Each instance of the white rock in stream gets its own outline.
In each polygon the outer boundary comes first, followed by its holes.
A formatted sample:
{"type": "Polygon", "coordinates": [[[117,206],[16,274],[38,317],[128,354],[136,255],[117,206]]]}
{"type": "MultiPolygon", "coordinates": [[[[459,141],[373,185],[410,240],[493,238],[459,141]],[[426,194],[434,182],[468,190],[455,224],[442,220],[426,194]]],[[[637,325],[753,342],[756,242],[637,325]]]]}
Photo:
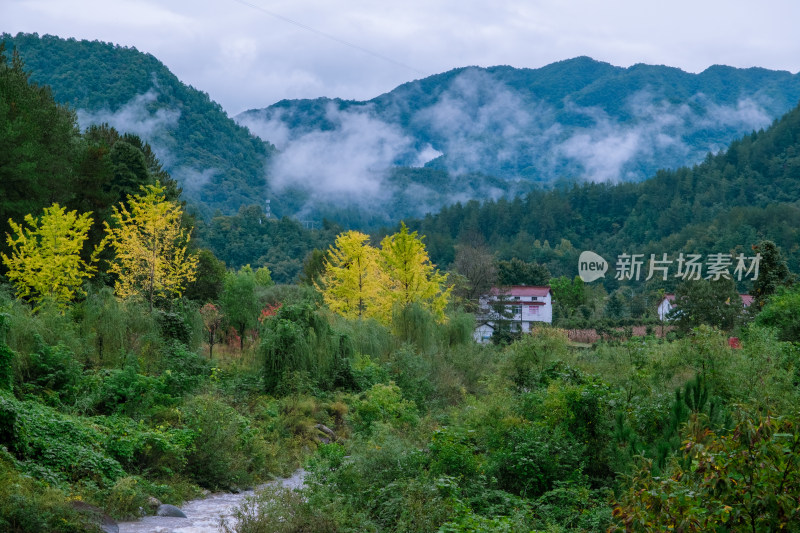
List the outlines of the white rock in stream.
{"type": "MultiPolygon", "coordinates": [[[[192,500],[179,507],[188,518],[149,516],[134,522],[122,522],[118,524],[120,533],[219,533],[221,530],[219,526],[221,517],[230,518],[234,509],[247,497],[255,494],[254,489],[236,494],[228,493],[216,493],[202,499],[192,500]]],[[[289,489],[302,488],[305,471],[301,469],[288,478],[274,481],[266,485],[279,484],[289,489]]]]}

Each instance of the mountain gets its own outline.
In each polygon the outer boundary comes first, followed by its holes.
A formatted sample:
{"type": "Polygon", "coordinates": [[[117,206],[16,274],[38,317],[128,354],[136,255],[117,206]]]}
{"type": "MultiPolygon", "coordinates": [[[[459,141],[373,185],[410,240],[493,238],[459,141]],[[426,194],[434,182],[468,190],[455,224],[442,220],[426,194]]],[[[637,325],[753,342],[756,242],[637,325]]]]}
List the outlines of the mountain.
{"type": "MultiPolygon", "coordinates": [[[[538,190],[512,200],[459,203],[421,219],[406,221],[409,227],[425,234],[432,260],[441,265],[452,263],[458,244],[485,242],[499,259],[517,258],[546,265],[554,275],[576,276],[579,253],[584,250],[594,250],[609,261],[611,271],[603,282],[609,288],[614,288],[613,272],[618,254],[640,253],[647,259],[654,253],[659,259],[665,253],[674,259],[679,252],[704,254],[723,253],[754,255],[750,247],[765,239],[773,240],[782,248],[792,272],[800,270],[800,108],[796,107],[768,128],[732,142],[728,149],[707,157],[697,165],[659,171],[650,180],[634,183],[587,183],[550,191],[538,190]]],[[[671,279],[666,288],[674,288],[675,279],[671,279]]]]}
{"type": "Polygon", "coordinates": [[[149,143],[165,168],[183,188],[185,197],[202,218],[209,219],[217,212],[233,216],[242,208],[253,205],[263,206],[268,198],[272,213],[318,223],[327,216],[347,226],[370,227],[391,223],[401,217],[423,215],[457,199],[511,195],[531,189],[525,184],[475,173],[455,180],[444,170],[416,168],[382,169],[379,183],[371,176],[367,185],[347,167],[332,166],[324,153],[302,154],[303,170],[313,161],[327,172],[337,171],[335,179],[317,181],[313,190],[271,177],[285,174],[287,156],[276,166],[274,145],[258,138],[228,117],[222,108],[204,93],[184,84],[156,58],[132,48],[107,43],[28,34],[0,35],[8,50],[17,49],[33,82],[51,87],[55,100],[75,109],[82,127],[106,122],[120,131],[134,133],[149,143]],[[330,192],[319,201],[319,192],[330,192]]]}
{"type": "Polygon", "coordinates": [[[270,200],[272,213],[318,224],[325,217],[348,227],[375,228],[403,218],[420,217],[455,202],[513,197],[538,188],[562,187],[573,182],[641,181],[662,169],[694,164],[743,135],[766,126],[794,106],[800,96],[800,78],[787,72],[714,66],[696,75],[665,66],[637,65],[625,69],[583,57],[555,63],[539,69],[519,69],[506,66],[458,69],[404,84],[367,102],[326,99],[281,101],[265,109],[247,111],[232,120],[208,95],[184,84],[156,58],[130,47],[33,34],[1,35],[9,51],[16,47],[33,81],[50,86],[57,101],[75,108],[82,127],[106,121],[120,131],[134,133],[149,143],[167,171],[179,182],[190,205],[207,221],[216,213],[235,215],[241,208],[270,200]]]}
{"type": "Polygon", "coordinates": [[[204,214],[212,214],[216,209],[234,214],[242,205],[263,204],[267,189],[264,168],[275,151],[273,146],[255,137],[228,117],[222,108],[206,94],[183,83],[153,56],[131,48],[95,41],[64,39],[48,35],[40,37],[36,34],[0,35],[8,51],[17,50],[34,82],[51,87],[56,101],[76,109],[81,127],[106,122],[120,131],[136,134],[150,143],[164,167],[182,186],[187,199],[204,214]]]}
{"type": "Polygon", "coordinates": [[[742,69],[714,65],[698,75],[674,68],[639,64],[625,69],[582,56],[536,69],[520,69],[507,66],[462,68],[411,82],[366,102],[334,99],[288,100],[237,115],[235,120],[280,149],[272,165],[274,185],[304,185],[313,190],[322,180],[325,196],[341,190],[339,176],[346,174],[356,185],[350,193],[383,185],[388,170],[397,166],[445,170],[456,184],[460,175],[476,173],[548,187],[560,181],[597,182],[640,181],[654,175],[657,170],[698,163],[710,152],[716,153],[737,138],[764,127],[795,106],[800,98],[800,75],[756,68],[742,69]],[[321,160],[304,157],[310,153],[321,155],[321,160]]]}

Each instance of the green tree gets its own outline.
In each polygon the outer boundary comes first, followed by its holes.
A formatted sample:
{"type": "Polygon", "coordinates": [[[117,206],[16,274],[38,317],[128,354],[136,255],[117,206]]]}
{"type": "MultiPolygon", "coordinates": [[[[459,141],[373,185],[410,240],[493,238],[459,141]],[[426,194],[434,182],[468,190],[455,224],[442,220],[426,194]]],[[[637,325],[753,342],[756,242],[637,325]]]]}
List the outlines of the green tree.
{"type": "Polygon", "coordinates": [[[760,311],[767,302],[771,295],[775,293],[779,288],[791,285],[795,278],[789,270],[778,246],[772,241],[765,240],[754,246],[753,251],[761,255],[758,277],[754,282],[750,294],[754,297],[753,308],[754,312],[760,311]]]}
{"type": "Polygon", "coordinates": [[[240,352],[244,347],[244,341],[247,331],[257,326],[260,307],[256,293],[257,283],[255,273],[249,265],[245,265],[237,272],[228,272],[223,283],[223,288],[220,298],[221,308],[228,324],[234,328],[239,336],[240,346],[240,352]]]}
{"type": "Polygon", "coordinates": [[[550,286],[553,293],[553,299],[562,312],[562,316],[568,316],[573,312],[581,305],[585,303],[584,284],[583,280],[578,276],[571,280],[565,276],[561,276],[550,280],[550,286]]]}
{"type": "Polygon", "coordinates": [[[51,301],[62,309],[78,294],[83,294],[81,287],[84,280],[90,278],[96,270],[94,263],[101,248],[95,248],[88,263],[83,260],[81,254],[88,231],[92,223],[90,213],[79,215],[74,211],[68,211],[56,203],[45,209],[43,215],[35,220],[30,214],[25,217],[26,227],[9,220],[14,236],[7,234],[7,241],[12,255],[0,254],[8,270],[7,277],[15,284],[17,297],[30,299],[39,306],[45,301],[51,301]]]}
{"type": "Polygon", "coordinates": [[[473,311],[477,309],[479,298],[487,293],[497,284],[498,276],[498,269],[495,264],[493,255],[489,252],[485,246],[459,245],[452,268],[455,272],[463,277],[462,281],[454,285],[454,294],[465,302],[468,310],[473,311]]]}
{"type": "Polygon", "coordinates": [[[615,291],[607,300],[604,311],[606,316],[610,318],[617,319],[621,318],[626,315],[626,304],[624,298],[619,291],[615,291]]]}
{"type": "Polygon", "coordinates": [[[254,273],[256,284],[258,287],[263,289],[270,287],[274,285],[271,275],[270,269],[266,266],[262,266],[257,269],[254,273]]]}
{"type": "Polygon", "coordinates": [[[186,253],[190,236],[182,226],[182,210],[180,206],[165,199],[165,189],[159,182],[154,185],[142,186],[140,196],[128,196],[129,209],[123,204],[113,209],[113,225],[105,223],[108,241],[115,251],[115,257],[110,271],[118,277],[115,284],[115,293],[124,298],[138,296],[144,298],[152,309],[155,299],[170,296],[180,296],[183,292],[185,285],[195,279],[198,257],[186,253]]]}
{"type": "Polygon", "coordinates": [[[669,317],[673,319],[679,331],[686,332],[702,324],[712,326],[726,332],[730,331],[741,323],[743,315],[743,307],[741,298],[733,281],[722,277],[718,280],[689,280],[679,284],[676,290],[675,307],[670,313],[669,317]]]}
{"type": "Polygon", "coordinates": [[[326,251],[315,248],[307,254],[303,262],[302,272],[299,274],[298,279],[301,284],[313,286],[319,285],[324,274],[326,262],[329,259],[326,251]]]}
{"type": "Polygon", "coordinates": [[[388,322],[395,307],[403,308],[413,303],[418,303],[421,307],[430,311],[438,322],[445,319],[444,311],[449,299],[452,287],[446,287],[447,275],[439,272],[430,261],[424,244],[416,231],[409,233],[407,226],[401,222],[401,231],[382,240],[380,249],[381,269],[384,274],[383,282],[386,284],[379,294],[379,315],[384,321],[388,322]]]}
{"type": "MultiPolygon", "coordinates": [[[[107,124],[89,126],[76,144],[79,150],[74,181],[74,194],[68,207],[82,211],[92,211],[95,216],[95,222],[89,233],[88,243],[97,245],[105,236],[104,222],[112,222],[113,207],[122,202],[127,202],[128,195],[137,195],[143,185],[152,185],[158,181],[165,189],[165,198],[172,202],[179,202],[180,190],[175,182],[161,167],[149,145],[133,134],[121,134],[107,124]]],[[[107,260],[111,259],[111,249],[100,257],[107,260]]]]}
{"type": "Polygon", "coordinates": [[[800,342],[800,287],[795,286],[790,289],[785,287],[779,288],[777,292],[772,295],[766,305],[756,317],[756,324],[776,329],[778,337],[782,341],[800,342]]]}
{"type": "MultiPolygon", "coordinates": [[[[37,212],[43,208],[56,202],[66,205],[74,194],[73,180],[78,132],[75,114],[67,108],[56,104],[49,88],[31,83],[18,54],[15,49],[10,62],[5,54],[4,44],[0,42],[0,234],[5,234],[9,230],[8,219],[20,220],[29,213],[37,212]]],[[[5,248],[5,243],[0,243],[0,251],[5,248]]]]}
{"type": "Polygon", "coordinates": [[[319,388],[329,390],[337,386],[353,386],[347,359],[353,355],[352,342],[349,337],[334,330],[329,323],[328,316],[316,310],[310,301],[283,305],[273,314],[263,320],[259,350],[264,362],[264,382],[267,392],[273,393],[288,372],[306,376],[319,388]]]}
{"type": "Polygon", "coordinates": [[[533,262],[526,262],[516,258],[512,258],[511,260],[499,261],[497,265],[498,279],[500,285],[507,286],[519,285],[536,286],[542,286],[547,285],[551,277],[550,271],[543,265],[533,262]]]}
{"type": "Polygon", "coordinates": [[[197,252],[198,263],[195,280],[187,284],[186,290],[184,294],[188,299],[203,303],[212,302],[218,300],[223,287],[223,283],[227,270],[224,262],[216,258],[212,251],[206,249],[202,249],[197,252]]]}

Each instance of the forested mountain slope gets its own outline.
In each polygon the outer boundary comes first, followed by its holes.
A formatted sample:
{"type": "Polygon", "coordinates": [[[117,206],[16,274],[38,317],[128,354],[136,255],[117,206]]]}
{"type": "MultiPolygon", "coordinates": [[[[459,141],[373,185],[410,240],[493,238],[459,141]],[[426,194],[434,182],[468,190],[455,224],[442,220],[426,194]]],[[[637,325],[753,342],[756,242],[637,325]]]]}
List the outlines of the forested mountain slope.
{"type": "Polygon", "coordinates": [[[183,83],[156,58],[132,48],[105,43],[30,34],[3,35],[1,39],[9,52],[16,48],[33,82],[50,86],[57,102],[68,105],[77,111],[81,127],[106,122],[120,131],[137,134],[151,145],[164,166],[183,188],[185,197],[209,215],[216,209],[233,214],[240,206],[263,203],[267,189],[264,167],[275,148],[248,133],[246,129],[236,125],[208,95],[183,83]]]}
{"type": "Polygon", "coordinates": [[[121,132],[134,133],[151,145],[155,154],[184,190],[184,197],[208,220],[216,211],[232,216],[243,206],[262,205],[269,198],[273,213],[317,222],[327,217],[347,227],[373,228],[406,217],[421,216],[458,201],[509,198],[541,186],[585,181],[643,180],[662,168],[675,168],[700,161],[709,150],[717,151],[743,135],[768,124],[795,105],[800,95],[800,78],[787,72],[714,66],[697,75],[667,67],[639,65],[624,69],[583,57],[556,63],[539,69],[519,69],[505,66],[457,69],[403,85],[366,103],[323,99],[286,101],[236,117],[262,139],[235,124],[207,94],[185,85],[152,55],[112,44],[29,34],[2,35],[8,51],[16,47],[33,81],[51,86],[56,100],[76,109],[81,126],[107,122],[121,132]]]}
{"type": "Polygon", "coordinates": [[[750,246],[765,238],[775,240],[788,256],[791,270],[797,270],[800,255],[800,108],[795,108],[770,127],[733,142],[728,150],[707,158],[699,165],[659,171],[653,178],[640,183],[606,184],[586,184],[565,189],[533,192],[513,200],[459,203],[409,225],[427,236],[433,260],[441,264],[448,264],[454,257],[454,245],[460,242],[482,240],[491,245],[501,258],[515,257],[548,264],[554,274],[576,275],[578,253],[582,250],[594,250],[608,259],[622,253],[677,253],[681,251],[703,253],[750,252],[750,246]]]}
{"type": "MultiPolygon", "coordinates": [[[[672,67],[639,64],[624,69],[581,56],[537,69],[521,69],[508,66],[460,68],[408,83],[366,102],[334,99],[290,100],[238,115],[235,119],[283,150],[276,162],[276,179],[291,176],[295,183],[313,180],[311,169],[304,171],[296,156],[313,146],[323,153],[335,146],[340,149],[331,155],[344,159],[358,153],[372,168],[424,165],[458,175],[473,172],[548,185],[561,180],[605,182],[638,181],[651,177],[657,170],[699,163],[709,151],[718,152],[733,140],[767,125],[795,106],[800,98],[800,77],[787,72],[714,66],[696,75],[672,67]],[[283,169],[283,158],[291,168],[283,169]]],[[[368,168],[357,161],[350,167],[364,174],[362,181],[369,183],[368,168]]]]}

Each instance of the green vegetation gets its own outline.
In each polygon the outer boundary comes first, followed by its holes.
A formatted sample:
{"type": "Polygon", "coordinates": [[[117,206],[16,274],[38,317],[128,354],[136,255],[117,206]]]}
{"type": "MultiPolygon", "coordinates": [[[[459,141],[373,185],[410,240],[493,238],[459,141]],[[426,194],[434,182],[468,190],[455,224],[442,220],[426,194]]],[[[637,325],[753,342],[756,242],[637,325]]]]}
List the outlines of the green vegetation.
{"type": "Polygon", "coordinates": [[[651,337],[614,344],[601,344],[590,350],[571,348],[563,330],[544,327],[506,347],[480,346],[447,335],[447,326],[434,325],[405,344],[362,342],[366,334],[373,338],[381,326],[363,320],[348,322],[355,348],[352,370],[358,389],[332,393],[347,406],[344,418],[347,434],[319,447],[307,465],[308,475],[300,497],[291,491],[270,489],[244,504],[238,514],[241,523],[228,525],[230,531],[301,530],[317,523],[324,531],[599,531],[603,530],[658,531],[683,525],[686,531],[775,530],[793,523],[799,514],[795,495],[800,472],[793,450],[798,440],[793,404],[799,396],[796,381],[800,354],[796,346],[778,341],[770,330],[751,326],[742,331],[743,349],[731,350],[720,333],[703,325],[686,338],[669,343],[651,337]]]}
{"type": "MultiPolygon", "coordinates": [[[[171,270],[198,269],[186,292],[114,291],[126,274],[112,267],[126,251],[115,245],[100,253],[95,277],[54,300],[12,289],[25,281],[13,273],[37,260],[34,253],[17,253],[0,285],[0,531],[96,531],[103,511],[118,519],[139,516],[153,501],[177,504],[206,490],[247,488],[304,465],[309,475],[301,492],[269,488],[243,504],[225,531],[572,532],[614,531],[768,531],[797,529],[800,474],[797,404],[800,399],[799,298],[791,265],[795,265],[795,227],[764,222],[737,234],[738,225],[703,240],[699,232],[734,212],[710,201],[725,182],[759,192],[737,204],[741,189],[726,189],[725,200],[785,223],[795,207],[787,195],[796,194],[794,144],[798,110],[766,132],[755,134],[696,168],[663,173],[646,184],[578,187],[517,200],[454,207],[416,224],[441,231],[426,237],[402,225],[399,232],[385,236],[377,259],[386,270],[385,286],[369,288],[392,305],[380,319],[327,306],[318,285],[326,279],[326,265],[347,266],[347,258],[321,252],[340,230],[330,223],[314,233],[287,219],[267,219],[259,208],[244,208],[235,216],[218,215],[196,232],[210,250],[224,250],[230,271],[209,249],[180,256],[171,270]],[[700,250],[756,236],[756,226],[776,240],[754,243],[764,256],[763,281],[753,288],[758,301],[750,313],[741,312],[733,280],[699,281],[679,286],[676,331],[659,337],[606,327],[599,343],[577,346],[564,328],[544,326],[494,345],[473,343],[474,315],[463,311],[498,274],[505,283],[543,282],[552,271],[560,324],[602,319],[639,326],[662,294],[651,284],[634,294],[626,284],[587,285],[563,273],[578,257],[572,240],[604,238],[604,246],[674,244],[687,231],[698,232],[685,246],[700,250]],[[450,302],[448,280],[427,257],[432,248],[445,255],[458,244],[458,298],[450,302]],[[691,207],[693,225],[675,234],[677,221],[652,216],[664,198],[671,198],[668,212],[691,207]],[[526,248],[530,230],[565,236],[553,249],[545,240],[526,248]],[[515,220],[526,201],[546,203],[515,220]],[[667,186],[677,184],[685,196],[667,196],[667,186]],[[292,279],[303,269],[303,285],[276,283],[292,279]],[[720,168],[736,177],[711,179],[720,168]],[[741,339],[739,349],[728,343],[731,332],[741,339]],[[499,244],[494,255],[484,243],[499,244]]],[[[30,83],[18,57],[0,62],[0,168],[2,230],[19,234],[19,222],[58,202],[84,222],[81,233],[92,246],[102,241],[102,223],[114,228],[116,213],[134,211],[136,191],[159,191],[158,203],[175,210],[173,239],[183,250],[192,220],[178,215],[178,190],[145,143],[104,126],[78,133],[72,113],[54,102],[48,90],[30,83]],[[54,136],[43,135],[48,120],[54,124],[54,136]],[[90,205],[96,219],[82,218],[90,205]]],[[[90,249],[69,246],[73,266],[90,249]]],[[[367,236],[349,233],[359,247],[367,236]]]]}

